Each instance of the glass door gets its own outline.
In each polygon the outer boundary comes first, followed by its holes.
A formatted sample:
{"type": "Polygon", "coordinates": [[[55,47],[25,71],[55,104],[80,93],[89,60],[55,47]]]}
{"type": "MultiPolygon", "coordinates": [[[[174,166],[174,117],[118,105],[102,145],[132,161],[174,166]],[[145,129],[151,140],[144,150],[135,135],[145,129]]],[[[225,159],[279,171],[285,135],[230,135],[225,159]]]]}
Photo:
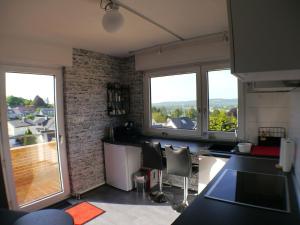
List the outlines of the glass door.
{"type": "Polygon", "coordinates": [[[38,209],[54,203],[61,200],[70,194],[68,176],[65,147],[63,140],[64,133],[63,128],[62,97],[62,87],[61,76],[56,73],[29,73],[23,72],[19,71],[6,71],[1,73],[1,113],[2,135],[2,156],[5,162],[6,183],[10,206],[12,208],[17,209],[21,208],[31,210],[38,209]]]}

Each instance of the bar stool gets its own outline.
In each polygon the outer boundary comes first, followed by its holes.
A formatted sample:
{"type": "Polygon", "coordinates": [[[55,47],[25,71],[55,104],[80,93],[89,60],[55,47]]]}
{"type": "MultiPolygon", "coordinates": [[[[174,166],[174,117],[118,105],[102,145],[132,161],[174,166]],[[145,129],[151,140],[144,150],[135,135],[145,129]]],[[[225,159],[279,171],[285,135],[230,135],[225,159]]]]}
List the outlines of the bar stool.
{"type": "Polygon", "coordinates": [[[151,192],[150,195],[151,199],[155,202],[159,203],[163,203],[167,201],[167,199],[165,195],[162,190],[162,171],[165,167],[165,164],[163,160],[163,156],[161,146],[159,142],[156,143],[152,142],[144,142],[142,145],[143,163],[143,167],[152,169],[156,169],[158,170],[159,180],[159,191],[157,192],[151,192]]]}
{"type": "Polygon", "coordinates": [[[188,187],[189,177],[191,177],[192,173],[192,162],[190,154],[189,149],[188,147],[183,147],[176,149],[172,149],[174,148],[170,145],[166,145],[165,147],[165,151],[167,163],[167,172],[168,174],[180,176],[184,178],[184,193],[183,200],[180,204],[172,206],[176,211],[181,213],[188,205],[187,196],[188,198],[188,187]]]}

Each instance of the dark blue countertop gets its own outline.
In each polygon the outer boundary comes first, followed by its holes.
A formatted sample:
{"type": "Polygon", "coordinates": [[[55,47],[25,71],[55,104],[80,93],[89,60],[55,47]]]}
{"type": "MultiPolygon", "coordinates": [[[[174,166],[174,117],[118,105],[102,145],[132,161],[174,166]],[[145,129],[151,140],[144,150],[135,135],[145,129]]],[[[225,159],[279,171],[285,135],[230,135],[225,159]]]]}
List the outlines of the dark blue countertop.
{"type": "MultiPolygon", "coordinates": [[[[120,145],[125,145],[136,146],[140,147],[142,143],[146,141],[159,142],[160,142],[163,149],[165,145],[173,145],[173,147],[175,147],[188,146],[190,150],[191,154],[196,155],[209,155],[223,157],[229,157],[233,154],[238,155],[251,155],[248,153],[240,153],[237,151],[233,152],[223,151],[219,151],[211,149],[212,150],[208,150],[211,146],[215,144],[228,145],[233,145],[233,147],[236,143],[231,141],[209,140],[189,140],[181,139],[167,138],[159,137],[143,136],[139,136],[135,138],[124,138],[120,139],[116,138],[116,140],[112,142],[111,140],[107,139],[102,139],[103,142],[120,145]]],[[[264,158],[273,158],[275,157],[271,157],[267,156],[264,158]]]]}
{"type": "Polygon", "coordinates": [[[290,174],[286,175],[288,179],[289,193],[290,195],[291,213],[279,212],[234,204],[211,199],[205,197],[206,192],[211,188],[225,169],[230,169],[243,171],[273,174],[284,174],[275,168],[275,164],[279,161],[275,159],[271,159],[252,157],[232,155],[230,159],[225,166],[183,213],[177,218],[173,225],[249,225],[300,225],[300,218],[298,205],[292,178],[290,174]]]}
{"type": "Polygon", "coordinates": [[[120,139],[116,138],[113,142],[111,140],[107,139],[102,139],[102,141],[107,143],[123,145],[140,146],[143,142],[148,141],[156,142],[160,142],[162,147],[166,145],[173,145],[173,147],[177,147],[188,146],[192,154],[199,154],[201,150],[207,150],[213,143],[230,144],[234,144],[234,142],[225,141],[207,140],[187,140],[183,139],[167,138],[158,137],[146,136],[139,136],[135,138],[124,138],[120,139]]]}

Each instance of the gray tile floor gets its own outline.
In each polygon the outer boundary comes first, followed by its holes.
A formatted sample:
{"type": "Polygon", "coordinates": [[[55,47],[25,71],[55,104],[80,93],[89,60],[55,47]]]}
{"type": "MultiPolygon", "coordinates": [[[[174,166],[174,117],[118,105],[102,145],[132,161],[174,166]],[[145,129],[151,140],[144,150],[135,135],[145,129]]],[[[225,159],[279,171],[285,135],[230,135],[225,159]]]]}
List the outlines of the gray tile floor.
{"type": "MultiPolygon", "coordinates": [[[[183,190],[175,187],[164,187],[164,190],[170,202],[160,204],[152,202],[147,195],[144,195],[135,191],[127,192],[117,189],[107,185],[104,185],[83,195],[80,201],[87,201],[96,206],[106,211],[104,214],[87,223],[87,225],[128,225],[126,224],[135,225],[169,225],[180,215],[172,209],[171,205],[182,201],[183,195],[183,190]]],[[[190,202],[195,198],[195,194],[190,191],[189,202],[190,202]]],[[[78,202],[80,200],[70,199],[69,202],[73,204],[78,202]]]]}

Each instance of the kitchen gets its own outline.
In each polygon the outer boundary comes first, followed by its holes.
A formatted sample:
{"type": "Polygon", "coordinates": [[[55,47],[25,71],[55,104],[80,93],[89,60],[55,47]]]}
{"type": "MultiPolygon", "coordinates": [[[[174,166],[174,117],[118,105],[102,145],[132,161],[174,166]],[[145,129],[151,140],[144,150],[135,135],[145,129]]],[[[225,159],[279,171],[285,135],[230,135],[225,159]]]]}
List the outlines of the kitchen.
{"type": "MultiPolygon", "coordinates": [[[[300,115],[299,96],[300,65],[297,59],[300,57],[299,32],[297,28],[300,20],[298,15],[299,3],[291,0],[286,3],[279,1],[246,1],[228,0],[223,6],[228,17],[228,28],[224,31],[202,35],[196,38],[151,46],[131,53],[135,56],[119,59],[81,49],[75,49],[68,53],[61,48],[55,52],[60,56],[51,63],[61,65],[64,60],[63,82],[64,94],[64,116],[68,154],[66,155],[72,187],[72,195],[84,197],[86,192],[110,183],[108,169],[116,170],[115,165],[120,163],[118,156],[108,158],[108,148],[122,148],[129,155],[131,151],[142,152],[141,146],[145,141],[159,142],[164,150],[165,145],[172,145],[175,149],[188,145],[194,165],[199,164],[197,173],[189,179],[189,191],[199,194],[181,214],[176,214],[173,224],[269,224],[299,224],[300,161],[299,150],[300,115]],[[232,177],[240,177],[251,190],[256,190],[252,182],[246,181],[253,179],[257,182],[257,191],[270,192],[271,199],[276,199],[276,187],[271,191],[273,182],[284,188],[280,191],[281,206],[267,205],[266,201],[245,203],[256,207],[241,205],[242,200],[233,199],[216,191],[222,182],[233,183],[232,177]],[[279,163],[280,138],[288,138],[294,142],[294,151],[288,151],[292,159],[287,167],[292,165],[291,172],[285,173],[275,165],[279,163]],[[211,97],[236,100],[224,105],[225,113],[219,109],[226,118],[221,127],[212,128],[211,124],[212,112],[216,109],[211,97]],[[159,110],[159,103],[168,101],[168,96],[170,102],[192,100],[177,116],[165,105],[167,114],[174,115],[168,118],[159,110]],[[207,175],[215,163],[208,160],[208,167],[202,167],[199,158],[204,159],[219,159],[216,172],[208,179],[207,175]],[[230,79],[217,83],[212,78],[215,71],[222,71],[220,77],[229,72],[230,79]],[[252,143],[252,153],[239,152],[238,143],[252,143]],[[169,78],[162,88],[155,88],[155,82],[164,77],[169,78]],[[121,97],[110,102],[109,90],[121,97]],[[118,127],[122,131],[114,129],[107,139],[106,128],[118,127]],[[174,78],[187,75],[187,79],[180,82],[174,78]],[[270,138],[275,137],[275,143],[262,143],[270,138]],[[199,179],[205,180],[203,188],[199,188],[199,179]],[[195,98],[185,98],[187,92],[195,98]],[[196,113],[183,110],[194,108],[196,113]],[[199,175],[201,171],[207,171],[203,177],[199,175]],[[265,186],[260,180],[270,181],[265,186]],[[269,174],[272,178],[265,177],[261,174],[269,174]],[[162,102],[155,101],[158,96],[162,102]],[[128,124],[124,125],[126,121],[133,121],[128,124]],[[234,86],[228,86],[231,81],[234,86]]],[[[31,60],[16,52],[12,53],[1,45],[4,53],[0,60],[4,65],[11,64],[10,57],[15,59],[16,64],[43,64],[43,60],[50,61],[48,57],[37,59],[33,51],[28,51],[31,60]]],[[[168,169],[162,171],[162,190],[169,185],[184,188],[184,180],[179,176],[167,174],[168,169]]],[[[132,160],[132,173],[138,171],[142,162],[142,155],[132,160]]],[[[116,182],[121,182],[126,177],[119,173],[116,182]]],[[[132,190],[135,183],[131,182],[127,190],[132,190]]],[[[98,218],[109,216],[109,211],[98,218]]],[[[9,44],[12,40],[2,37],[9,44]]]]}

